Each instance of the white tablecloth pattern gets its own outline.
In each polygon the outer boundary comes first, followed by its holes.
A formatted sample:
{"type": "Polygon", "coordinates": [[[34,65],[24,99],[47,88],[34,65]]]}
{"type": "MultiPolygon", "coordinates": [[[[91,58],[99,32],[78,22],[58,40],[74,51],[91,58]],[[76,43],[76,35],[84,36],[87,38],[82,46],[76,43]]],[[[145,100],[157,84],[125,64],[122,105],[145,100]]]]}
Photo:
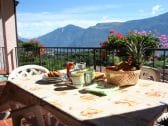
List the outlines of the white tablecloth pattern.
{"type": "Polygon", "coordinates": [[[139,80],[138,84],[124,88],[118,90],[107,96],[101,96],[103,97],[98,96],[88,93],[83,94],[79,92],[79,89],[64,90],[61,91],[57,89],[65,88],[66,89],[66,87],[60,85],[62,84],[54,83],[48,83],[47,81],[39,84],[38,82],[39,82],[41,78],[39,77],[36,77],[32,78],[25,78],[17,80],[15,80],[15,84],[19,87],[40,98],[59,109],[67,113],[78,120],[83,120],[81,121],[95,119],[118,115],[124,115],[124,113],[140,112],[143,111],[162,105],[159,101],[164,101],[166,98],[168,101],[168,84],[166,83],[156,82],[148,80],[139,80]]]}

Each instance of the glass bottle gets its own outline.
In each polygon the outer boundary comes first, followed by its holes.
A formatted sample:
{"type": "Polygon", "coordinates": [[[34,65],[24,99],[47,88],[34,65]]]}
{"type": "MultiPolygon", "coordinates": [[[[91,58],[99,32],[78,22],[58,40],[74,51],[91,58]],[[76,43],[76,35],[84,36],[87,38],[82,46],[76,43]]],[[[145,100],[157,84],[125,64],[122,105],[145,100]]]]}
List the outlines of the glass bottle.
{"type": "Polygon", "coordinates": [[[67,74],[68,79],[70,76],[70,72],[73,68],[74,70],[75,64],[74,66],[74,62],[67,62],[66,66],[67,74]]]}

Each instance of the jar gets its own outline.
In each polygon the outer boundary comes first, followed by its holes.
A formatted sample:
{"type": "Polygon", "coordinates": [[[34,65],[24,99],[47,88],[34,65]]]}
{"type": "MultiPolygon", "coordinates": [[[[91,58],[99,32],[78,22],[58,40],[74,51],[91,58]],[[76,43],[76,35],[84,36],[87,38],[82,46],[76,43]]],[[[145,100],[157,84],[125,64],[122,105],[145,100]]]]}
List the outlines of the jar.
{"type": "Polygon", "coordinates": [[[68,79],[70,76],[70,71],[74,69],[75,67],[74,62],[67,62],[66,66],[67,74],[68,79]]]}
{"type": "Polygon", "coordinates": [[[106,66],[106,70],[114,70],[116,67],[117,66],[106,66]]]}
{"type": "Polygon", "coordinates": [[[86,63],[84,62],[79,62],[81,63],[76,63],[76,69],[78,69],[82,70],[86,68],[86,63]]]}
{"type": "Polygon", "coordinates": [[[87,85],[91,83],[93,78],[93,71],[89,70],[90,71],[86,71],[85,74],[85,84],[87,85]]]}
{"type": "Polygon", "coordinates": [[[83,87],[85,83],[84,74],[84,72],[82,71],[74,71],[70,73],[70,78],[72,82],[73,85],[78,88],[83,87]]]}

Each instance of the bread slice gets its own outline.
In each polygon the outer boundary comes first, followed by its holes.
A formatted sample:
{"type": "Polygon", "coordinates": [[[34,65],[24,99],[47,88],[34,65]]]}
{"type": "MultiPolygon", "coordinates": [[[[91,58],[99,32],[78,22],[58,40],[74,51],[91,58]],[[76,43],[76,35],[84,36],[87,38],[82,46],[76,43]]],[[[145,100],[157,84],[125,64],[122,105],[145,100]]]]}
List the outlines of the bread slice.
{"type": "Polygon", "coordinates": [[[99,72],[95,72],[95,79],[105,78],[103,77],[105,77],[105,73],[99,72]]]}
{"type": "Polygon", "coordinates": [[[64,75],[58,71],[51,71],[49,72],[44,74],[44,76],[49,77],[60,77],[64,75]]]}

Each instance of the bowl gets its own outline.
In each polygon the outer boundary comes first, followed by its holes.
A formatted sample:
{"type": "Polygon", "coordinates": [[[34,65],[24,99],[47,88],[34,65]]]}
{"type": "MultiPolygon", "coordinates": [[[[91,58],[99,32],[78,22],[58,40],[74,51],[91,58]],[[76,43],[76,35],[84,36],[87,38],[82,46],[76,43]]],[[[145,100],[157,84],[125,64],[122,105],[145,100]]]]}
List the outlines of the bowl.
{"type": "Polygon", "coordinates": [[[140,74],[140,70],[128,71],[118,71],[110,70],[106,69],[106,73],[107,83],[116,85],[121,86],[133,85],[137,84],[137,83],[139,79],[140,74]]]}

